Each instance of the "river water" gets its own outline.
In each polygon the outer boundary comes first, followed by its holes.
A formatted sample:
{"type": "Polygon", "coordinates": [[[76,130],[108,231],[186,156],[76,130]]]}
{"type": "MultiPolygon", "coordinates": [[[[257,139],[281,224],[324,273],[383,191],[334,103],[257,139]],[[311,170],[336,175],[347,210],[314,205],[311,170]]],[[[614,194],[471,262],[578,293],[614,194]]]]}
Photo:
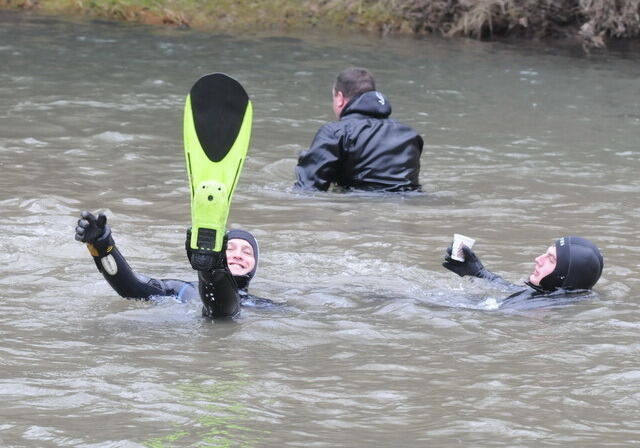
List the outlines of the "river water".
{"type": "Polygon", "coordinates": [[[588,55],[562,48],[462,41],[398,39],[312,33],[305,35],[220,35],[98,22],[70,21],[0,11],[0,261],[2,276],[0,331],[0,445],[10,447],[175,447],[194,446],[290,447],[628,446],[640,443],[640,59],[637,52],[609,51],[588,55]],[[136,271],[160,278],[196,279],[184,255],[184,230],[189,224],[188,190],[181,143],[182,106],[192,82],[208,72],[226,72],[241,81],[253,99],[255,117],[252,147],[233,202],[229,225],[255,232],[263,255],[252,293],[288,303],[278,310],[246,309],[233,323],[202,320],[198,303],[147,303],[120,299],[97,271],[85,247],[72,238],[80,210],[106,211],[119,247],[136,271]],[[301,194],[291,189],[296,158],[322,123],[332,119],[329,92],[335,73],[349,65],[368,66],[394,106],[394,117],[415,127],[426,138],[420,178],[426,193],[414,195],[301,194]],[[455,231],[473,237],[485,266],[517,284],[533,269],[533,258],[560,236],[574,234],[592,239],[606,257],[603,276],[588,299],[564,306],[491,311],[490,300],[506,294],[480,281],[460,278],[441,267],[442,255],[455,231]]]}

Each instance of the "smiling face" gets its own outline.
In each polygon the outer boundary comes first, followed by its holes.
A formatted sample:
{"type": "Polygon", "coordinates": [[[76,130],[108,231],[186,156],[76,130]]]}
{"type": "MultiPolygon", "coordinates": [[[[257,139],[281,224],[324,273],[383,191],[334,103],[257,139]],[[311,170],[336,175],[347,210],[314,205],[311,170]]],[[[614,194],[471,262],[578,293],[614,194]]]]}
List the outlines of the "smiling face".
{"type": "Polygon", "coordinates": [[[247,241],[237,238],[228,240],[226,254],[228,267],[234,276],[239,276],[246,275],[254,269],[255,265],[255,255],[252,247],[247,241]]]}
{"type": "Polygon", "coordinates": [[[556,249],[555,245],[549,247],[545,253],[535,258],[535,267],[533,273],[530,275],[529,280],[533,285],[539,286],[541,280],[554,271],[557,263],[556,254],[556,249]]]}

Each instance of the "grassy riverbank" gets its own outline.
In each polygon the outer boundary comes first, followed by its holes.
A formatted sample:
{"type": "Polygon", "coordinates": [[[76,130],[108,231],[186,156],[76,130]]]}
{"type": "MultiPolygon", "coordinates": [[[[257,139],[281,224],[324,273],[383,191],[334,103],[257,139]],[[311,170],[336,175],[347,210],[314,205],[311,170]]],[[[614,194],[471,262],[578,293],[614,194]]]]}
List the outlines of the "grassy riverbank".
{"type": "Polygon", "coordinates": [[[367,0],[80,0],[0,0],[0,7],[38,11],[51,14],[68,14],[159,25],[165,25],[227,31],[253,29],[304,29],[311,27],[349,29],[382,34],[439,34],[447,36],[464,36],[479,39],[489,39],[497,37],[572,39],[587,47],[599,47],[614,39],[638,39],[640,35],[640,0],[367,0]]]}

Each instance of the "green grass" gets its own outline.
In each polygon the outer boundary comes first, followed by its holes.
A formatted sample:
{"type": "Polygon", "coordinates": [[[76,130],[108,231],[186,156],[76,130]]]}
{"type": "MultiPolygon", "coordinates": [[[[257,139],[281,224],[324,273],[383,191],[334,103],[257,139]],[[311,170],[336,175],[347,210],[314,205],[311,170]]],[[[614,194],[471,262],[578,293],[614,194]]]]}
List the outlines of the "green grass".
{"type": "Polygon", "coordinates": [[[306,29],[310,27],[326,27],[339,28],[346,27],[358,30],[384,31],[388,24],[402,22],[402,17],[388,8],[389,1],[379,0],[212,0],[208,1],[196,0],[0,0],[0,7],[28,10],[36,10],[44,13],[78,15],[108,19],[141,23],[187,26],[201,29],[228,30],[306,29]]]}

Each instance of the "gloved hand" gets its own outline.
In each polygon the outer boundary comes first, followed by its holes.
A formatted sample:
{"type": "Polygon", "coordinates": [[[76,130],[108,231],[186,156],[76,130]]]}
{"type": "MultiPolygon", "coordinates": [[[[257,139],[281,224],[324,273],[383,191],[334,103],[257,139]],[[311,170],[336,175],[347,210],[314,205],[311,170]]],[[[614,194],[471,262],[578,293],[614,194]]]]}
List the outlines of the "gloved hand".
{"type": "Polygon", "coordinates": [[[463,245],[461,250],[464,254],[464,261],[462,262],[455,260],[451,258],[452,249],[451,247],[447,248],[447,255],[445,256],[445,260],[442,264],[442,266],[462,277],[467,275],[481,277],[481,273],[484,271],[484,267],[476,255],[473,250],[463,245]]]}
{"type": "Polygon", "coordinates": [[[75,229],[75,239],[78,241],[91,244],[95,243],[98,239],[104,236],[107,230],[111,231],[108,226],[106,226],[107,217],[102,213],[99,214],[97,218],[88,211],[83,211],[75,229]]]}
{"type": "Polygon", "coordinates": [[[196,249],[191,249],[191,228],[188,228],[186,234],[185,248],[189,262],[194,270],[203,271],[212,271],[218,269],[227,269],[226,253],[227,243],[227,238],[226,233],[223,240],[222,250],[220,252],[216,252],[208,250],[196,249]]]}

